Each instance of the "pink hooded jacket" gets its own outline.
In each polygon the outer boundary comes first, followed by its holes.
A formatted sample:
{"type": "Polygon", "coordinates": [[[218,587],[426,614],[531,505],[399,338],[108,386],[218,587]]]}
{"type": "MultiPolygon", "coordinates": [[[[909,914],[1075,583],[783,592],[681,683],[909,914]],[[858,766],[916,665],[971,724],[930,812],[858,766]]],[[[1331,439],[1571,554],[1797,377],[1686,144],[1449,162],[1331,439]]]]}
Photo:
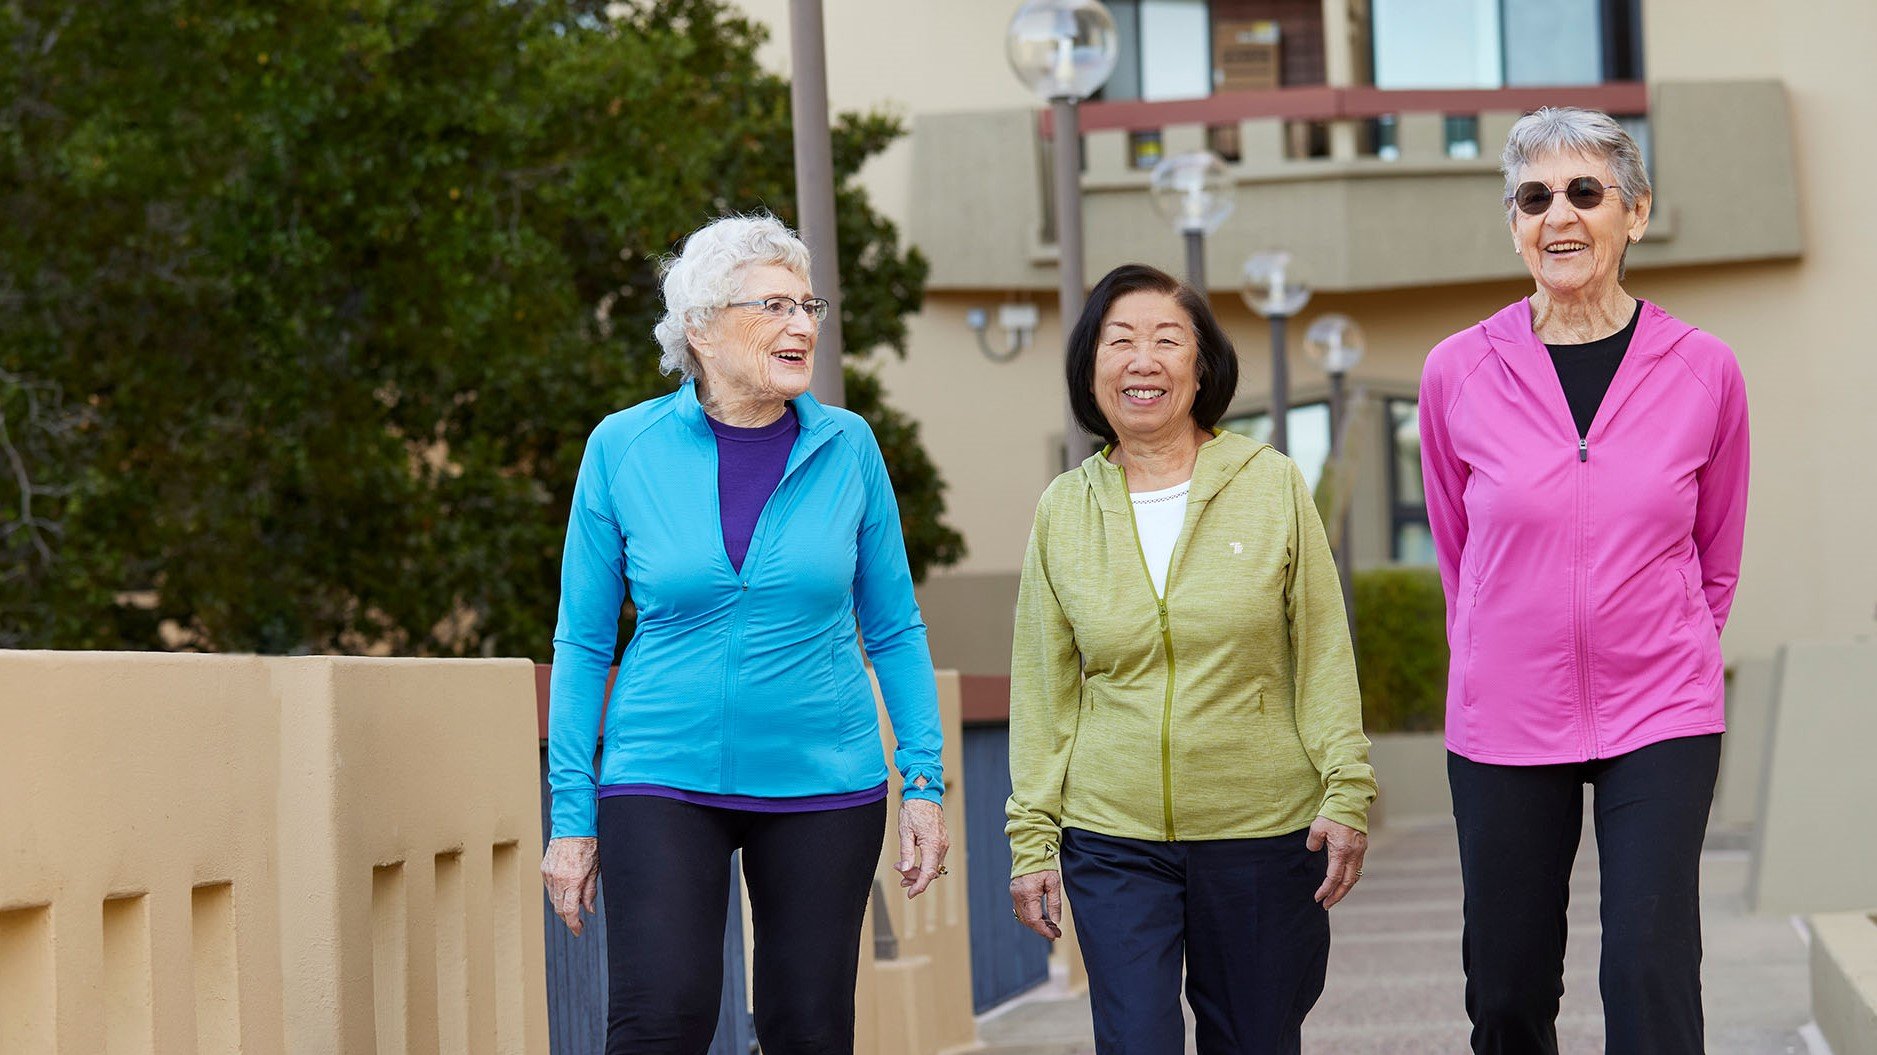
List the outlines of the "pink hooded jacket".
{"type": "Polygon", "coordinates": [[[1724,730],[1723,666],[1718,636],[1731,606],[1741,555],[1747,494],[1749,451],[1745,382],[1728,346],[1645,301],[1631,345],[1581,443],[1548,351],[1531,330],[1529,301],[1522,300],[1434,347],[1423,371],[1419,409],[1426,501],[1445,594],[1451,659],[1445,728],[1448,749],[1480,763],[1533,765],[1612,757],[1661,740],[1724,730]]]}

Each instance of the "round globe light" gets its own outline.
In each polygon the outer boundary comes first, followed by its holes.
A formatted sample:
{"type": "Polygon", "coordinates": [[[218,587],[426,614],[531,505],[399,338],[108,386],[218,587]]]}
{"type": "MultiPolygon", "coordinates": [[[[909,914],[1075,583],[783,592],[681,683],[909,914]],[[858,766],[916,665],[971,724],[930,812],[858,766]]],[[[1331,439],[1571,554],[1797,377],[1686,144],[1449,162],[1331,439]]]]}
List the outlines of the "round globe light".
{"type": "Polygon", "coordinates": [[[1361,328],[1348,316],[1332,313],[1320,317],[1313,321],[1306,331],[1305,344],[1306,356],[1324,372],[1333,375],[1347,374],[1359,364],[1365,351],[1365,339],[1361,328]]]}
{"type": "Polygon", "coordinates": [[[1291,279],[1291,254],[1285,251],[1273,251],[1255,254],[1247,259],[1244,269],[1245,284],[1241,293],[1248,306],[1263,317],[1282,316],[1293,317],[1306,306],[1312,296],[1309,287],[1291,279]]]}
{"type": "Polygon", "coordinates": [[[1118,40],[1114,19],[1098,0],[1028,0],[1013,16],[1007,32],[1007,55],[1013,71],[1030,90],[1044,100],[1082,100],[1098,90],[1114,71],[1118,58],[1118,40]]]}
{"type": "Polygon", "coordinates": [[[1216,231],[1231,214],[1235,206],[1235,182],[1229,178],[1223,161],[1208,150],[1167,156],[1154,167],[1151,180],[1151,199],[1157,212],[1170,222],[1182,233],[1210,234],[1216,231]]]}

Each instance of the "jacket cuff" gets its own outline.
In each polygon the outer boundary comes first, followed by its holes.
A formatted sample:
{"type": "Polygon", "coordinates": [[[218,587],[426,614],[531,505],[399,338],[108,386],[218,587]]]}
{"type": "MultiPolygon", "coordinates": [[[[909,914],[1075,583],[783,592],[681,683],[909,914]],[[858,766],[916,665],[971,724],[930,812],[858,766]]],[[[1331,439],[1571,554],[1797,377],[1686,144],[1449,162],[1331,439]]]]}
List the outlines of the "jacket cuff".
{"type": "Polygon", "coordinates": [[[942,803],[944,784],[942,771],[937,768],[920,765],[908,769],[902,775],[902,800],[923,800],[938,804],[942,803]],[[926,782],[922,788],[917,784],[922,777],[926,782]]]}
{"type": "Polygon", "coordinates": [[[1059,834],[1051,837],[1034,841],[1024,840],[1022,844],[1013,841],[1011,879],[1035,872],[1061,869],[1058,855],[1059,847],[1059,834]]]}
{"type": "Polygon", "coordinates": [[[557,792],[553,796],[552,827],[550,838],[577,837],[593,837],[597,836],[596,811],[597,795],[593,790],[557,792]]]}
{"type": "Polygon", "coordinates": [[[1319,816],[1347,826],[1365,834],[1369,831],[1366,803],[1358,809],[1350,802],[1348,795],[1333,792],[1325,798],[1318,812],[1319,816]]]}

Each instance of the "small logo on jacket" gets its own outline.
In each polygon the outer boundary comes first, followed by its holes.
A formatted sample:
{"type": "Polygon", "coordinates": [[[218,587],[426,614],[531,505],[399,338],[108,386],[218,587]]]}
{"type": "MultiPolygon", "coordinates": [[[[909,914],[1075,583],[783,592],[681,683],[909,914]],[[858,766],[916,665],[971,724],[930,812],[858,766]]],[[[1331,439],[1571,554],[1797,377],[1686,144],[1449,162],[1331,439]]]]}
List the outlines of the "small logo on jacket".
{"type": "Polygon", "coordinates": [[[1242,554],[1243,548],[1242,543],[1234,541],[1229,543],[1233,553],[1236,554],[1242,554]]]}

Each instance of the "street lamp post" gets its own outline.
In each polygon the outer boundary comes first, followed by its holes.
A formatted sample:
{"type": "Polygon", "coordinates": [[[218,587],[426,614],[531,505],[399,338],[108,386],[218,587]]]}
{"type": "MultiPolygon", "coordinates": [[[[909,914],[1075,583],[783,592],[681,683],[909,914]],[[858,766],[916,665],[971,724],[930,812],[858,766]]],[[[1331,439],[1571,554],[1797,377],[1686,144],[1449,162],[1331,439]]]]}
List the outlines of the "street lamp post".
{"type": "MultiPolygon", "coordinates": [[[[1059,255],[1059,306],[1066,356],[1068,332],[1082,311],[1085,294],[1081,208],[1079,102],[1099,89],[1113,71],[1119,54],[1114,20],[1099,0],[1029,0],[1016,11],[1007,30],[1007,55],[1014,73],[1031,91],[1051,104],[1053,128],[1054,222],[1059,255]]],[[[1073,467],[1093,452],[1092,444],[1075,419],[1065,395],[1065,463],[1073,467]]]]}
{"type": "Polygon", "coordinates": [[[1287,422],[1289,407],[1286,337],[1287,321],[1307,305],[1312,293],[1307,286],[1289,280],[1290,253],[1282,251],[1254,254],[1245,264],[1243,298],[1255,312],[1269,320],[1271,335],[1271,393],[1270,397],[1271,443],[1281,453],[1288,453],[1287,422]]]}
{"type": "Polygon", "coordinates": [[[1338,519],[1337,544],[1335,553],[1345,608],[1353,641],[1354,621],[1351,549],[1351,507],[1353,503],[1353,469],[1345,455],[1347,412],[1344,376],[1361,362],[1365,347],[1363,332],[1354,321],[1342,314],[1328,314],[1314,320],[1306,332],[1305,353],[1328,376],[1330,388],[1330,462],[1337,468],[1335,512],[1338,519]]]}
{"type": "Polygon", "coordinates": [[[1188,283],[1203,296],[1207,291],[1204,252],[1205,238],[1221,226],[1235,208],[1234,183],[1228,177],[1223,162],[1209,150],[1169,156],[1156,165],[1151,178],[1151,199],[1157,212],[1171,223],[1182,236],[1185,246],[1188,283]]]}
{"type": "Polygon", "coordinates": [[[831,147],[826,80],[825,44],[821,0],[791,0],[791,102],[799,227],[810,252],[810,285],[817,295],[831,302],[831,310],[821,326],[811,376],[811,392],[820,403],[845,406],[842,354],[843,341],[831,147]]]}

